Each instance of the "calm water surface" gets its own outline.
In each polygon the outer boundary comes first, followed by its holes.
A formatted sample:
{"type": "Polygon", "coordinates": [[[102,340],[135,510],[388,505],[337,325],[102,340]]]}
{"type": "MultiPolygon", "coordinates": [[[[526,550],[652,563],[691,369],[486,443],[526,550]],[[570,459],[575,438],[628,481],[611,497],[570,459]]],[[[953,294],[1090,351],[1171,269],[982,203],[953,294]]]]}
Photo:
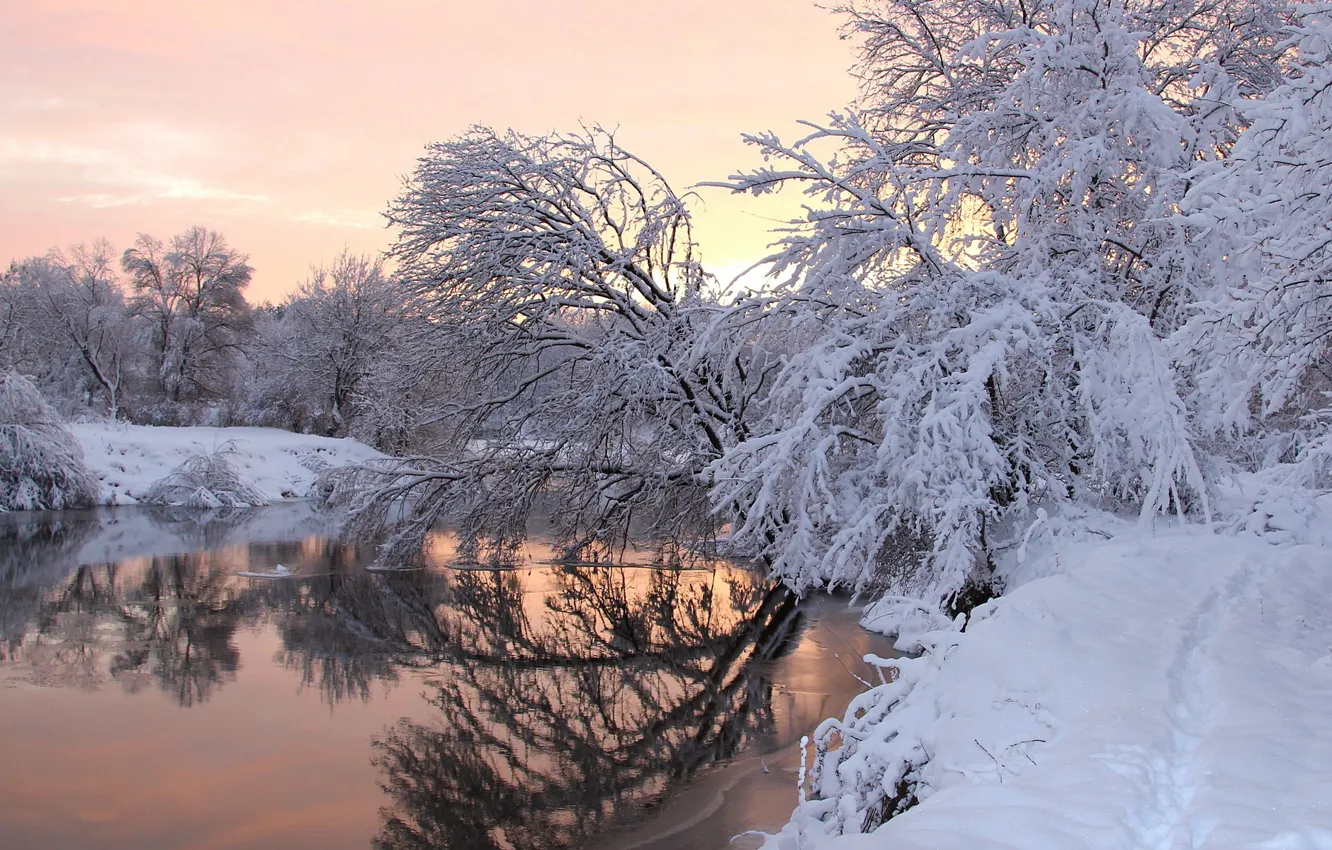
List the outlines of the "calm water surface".
{"type": "Polygon", "coordinates": [[[413,572],[368,572],[368,553],[329,537],[319,516],[300,502],[211,517],[142,507],[0,518],[0,848],[522,848],[604,847],[685,850],[756,846],[752,838],[727,843],[745,829],[778,827],[794,805],[800,737],[859,692],[863,652],[890,653],[887,642],[859,630],[844,603],[825,599],[800,604],[747,569],[719,562],[696,570],[651,568],[644,552],[633,566],[558,566],[537,537],[507,570],[459,569],[451,540],[442,534],[431,547],[438,566],[413,572]],[[299,573],[290,579],[246,578],[242,571],[271,571],[278,563],[299,573]]]}

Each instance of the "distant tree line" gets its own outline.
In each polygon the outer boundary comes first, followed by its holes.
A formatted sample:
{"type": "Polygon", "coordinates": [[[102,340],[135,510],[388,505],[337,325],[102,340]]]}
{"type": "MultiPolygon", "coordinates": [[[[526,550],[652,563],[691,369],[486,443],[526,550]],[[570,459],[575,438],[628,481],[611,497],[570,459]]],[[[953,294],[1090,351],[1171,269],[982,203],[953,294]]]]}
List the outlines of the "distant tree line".
{"type": "Polygon", "coordinates": [[[319,267],[281,304],[252,305],[245,296],[253,273],[247,257],[216,232],[195,226],[164,242],[144,233],[122,254],[104,239],[13,262],[0,278],[0,368],[28,377],[65,418],[103,417],[142,424],[265,425],[330,436],[353,436],[390,451],[410,446],[424,415],[422,376],[405,383],[402,360],[420,323],[401,287],[376,258],[344,254],[319,267]]]}

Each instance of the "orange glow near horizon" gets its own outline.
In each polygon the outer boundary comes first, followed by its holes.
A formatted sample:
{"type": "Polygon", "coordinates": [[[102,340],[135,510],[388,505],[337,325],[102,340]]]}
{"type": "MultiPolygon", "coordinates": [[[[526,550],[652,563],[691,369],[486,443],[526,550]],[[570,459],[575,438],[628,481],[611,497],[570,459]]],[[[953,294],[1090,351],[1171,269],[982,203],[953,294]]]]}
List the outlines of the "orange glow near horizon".
{"type": "MultiPolygon", "coordinates": [[[[123,251],[140,231],[165,238],[196,223],[220,231],[256,268],[250,301],[277,300],[345,246],[355,251],[382,251],[392,239],[379,216],[424,146],[481,123],[536,134],[595,122],[616,129],[622,144],[657,167],[679,191],[758,164],[739,134],[769,129],[794,136],[798,118],[819,118],[852,98],[851,47],[838,39],[838,19],[809,0],[681,0],[671,4],[575,0],[567,5],[515,0],[470,4],[424,0],[299,0],[278,4],[239,0],[181,3],[77,0],[7,0],[0,35],[0,264],[104,236],[123,251]]],[[[762,256],[774,218],[789,216],[800,200],[794,196],[762,202],[705,188],[694,206],[704,261],[726,279],[762,256]]]]}

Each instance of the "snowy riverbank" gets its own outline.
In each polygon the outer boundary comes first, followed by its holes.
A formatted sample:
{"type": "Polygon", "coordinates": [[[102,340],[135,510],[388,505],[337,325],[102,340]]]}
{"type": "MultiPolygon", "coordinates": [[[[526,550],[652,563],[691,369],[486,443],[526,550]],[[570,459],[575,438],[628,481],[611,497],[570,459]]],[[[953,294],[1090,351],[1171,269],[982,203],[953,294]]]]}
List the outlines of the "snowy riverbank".
{"type": "Polygon", "coordinates": [[[1325,498],[1304,502],[1303,529],[1275,520],[1248,524],[1263,532],[1217,533],[1198,527],[1152,533],[1127,528],[1111,539],[1065,544],[1042,560],[1055,574],[1033,580],[977,611],[965,633],[933,632],[922,658],[892,661],[899,679],[853,701],[817,786],[823,798],[809,802],[769,847],[841,850],[877,848],[1253,848],[1332,848],[1332,712],[1332,523],[1325,498]],[[852,834],[878,815],[866,791],[881,782],[891,796],[909,787],[922,802],[868,835],[829,836],[831,822],[852,834]]]}
{"type": "Polygon", "coordinates": [[[378,451],[353,439],[338,439],[294,433],[273,428],[165,427],[128,425],[121,423],[81,423],[67,426],[82,446],[88,468],[102,484],[101,502],[105,504],[135,504],[138,496],[192,456],[227,448],[231,463],[270,500],[304,497],[320,470],[383,456],[378,451]]]}

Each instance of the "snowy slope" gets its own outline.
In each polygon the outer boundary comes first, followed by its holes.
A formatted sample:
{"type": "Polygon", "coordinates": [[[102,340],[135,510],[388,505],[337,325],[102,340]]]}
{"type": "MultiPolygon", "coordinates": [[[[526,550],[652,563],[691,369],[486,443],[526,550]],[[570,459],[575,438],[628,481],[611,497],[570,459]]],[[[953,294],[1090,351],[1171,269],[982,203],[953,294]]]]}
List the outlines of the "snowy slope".
{"type": "Polygon", "coordinates": [[[1224,536],[1198,528],[1071,546],[1062,553],[1067,572],[1034,581],[979,610],[965,633],[934,633],[935,647],[919,659],[902,661],[900,680],[868,692],[849,708],[840,748],[828,757],[841,765],[818,783],[826,799],[810,802],[768,846],[850,850],[920,848],[1332,848],[1332,547],[1270,543],[1270,537],[1224,536]],[[864,784],[888,773],[891,788],[902,764],[924,764],[913,773],[922,803],[869,834],[828,838],[827,813],[854,834],[864,821],[864,784]]]}
{"type": "Polygon", "coordinates": [[[102,502],[109,504],[130,504],[153,483],[162,478],[192,455],[229,448],[231,462],[270,499],[297,498],[305,496],[318,471],[326,466],[337,466],[382,456],[379,452],[353,439],[338,439],[298,434],[271,428],[166,427],[129,425],[116,423],[82,423],[68,426],[83,447],[87,466],[102,483],[102,502]]]}

